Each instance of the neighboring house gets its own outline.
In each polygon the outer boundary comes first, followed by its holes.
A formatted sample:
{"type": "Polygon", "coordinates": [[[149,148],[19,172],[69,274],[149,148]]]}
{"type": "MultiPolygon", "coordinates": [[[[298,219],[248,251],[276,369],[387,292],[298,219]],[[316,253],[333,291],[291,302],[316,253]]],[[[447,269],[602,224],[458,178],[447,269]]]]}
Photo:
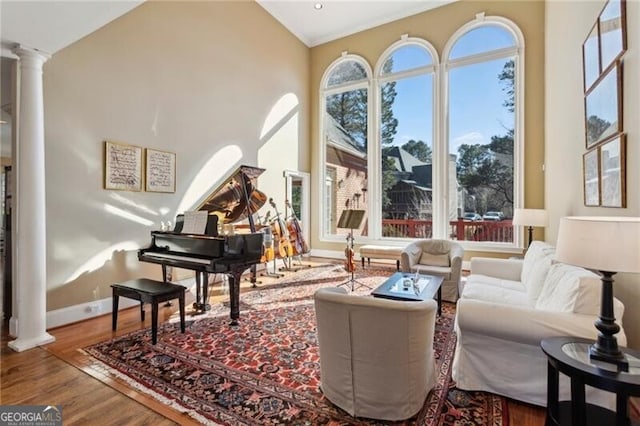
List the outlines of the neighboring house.
{"type": "Polygon", "coordinates": [[[418,185],[415,180],[402,180],[399,181],[387,192],[391,202],[388,208],[383,211],[386,218],[395,219],[419,219],[426,220],[431,218],[432,212],[432,189],[430,188],[418,185]]]}
{"type": "Polygon", "coordinates": [[[397,146],[393,146],[383,149],[383,157],[387,157],[392,159],[395,167],[395,174],[398,179],[404,179],[413,174],[415,167],[431,165],[420,160],[402,148],[397,146]]]}
{"type": "Polygon", "coordinates": [[[432,198],[431,165],[420,160],[402,148],[397,146],[383,148],[383,158],[390,158],[394,168],[391,172],[396,183],[386,192],[391,203],[383,208],[383,217],[389,219],[430,219],[432,215],[432,198]]]}
{"type": "MultiPolygon", "coordinates": [[[[328,180],[324,183],[330,187],[323,207],[330,215],[329,230],[333,233],[348,233],[347,229],[339,231],[337,225],[343,211],[349,209],[366,209],[365,196],[367,185],[367,168],[366,149],[353,138],[349,134],[330,114],[325,114],[325,132],[327,139],[326,159],[325,157],[328,180]]],[[[367,218],[366,212],[360,228],[355,234],[365,235],[367,218]]]]}
{"type": "MultiPolygon", "coordinates": [[[[396,168],[394,174],[397,180],[395,184],[387,193],[392,204],[383,211],[386,218],[399,219],[412,219],[427,220],[432,218],[432,197],[433,179],[432,164],[421,161],[401,147],[391,147],[384,150],[384,155],[392,159],[396,168]]],[[[449,181],[456,183],[450,187],[452,204],[449,209],[450,220],[456,220],[464,210],[460,206],[464,204],[461,200],[466,199],[466,192],[458,183],[455,171],[456,155],[450,154],[449,160],[452,166],[448,168],[452,173],[449,181]]]]}

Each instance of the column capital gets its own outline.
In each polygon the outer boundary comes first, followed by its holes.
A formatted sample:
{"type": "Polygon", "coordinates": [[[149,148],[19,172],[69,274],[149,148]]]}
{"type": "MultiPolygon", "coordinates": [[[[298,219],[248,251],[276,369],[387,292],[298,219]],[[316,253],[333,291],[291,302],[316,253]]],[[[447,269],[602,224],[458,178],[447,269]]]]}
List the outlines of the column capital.
{"type": "Polygon", "coordinates": [[[51,55],[43,51],[36,49],[16,44],[11,52],[18,56],[21,61],[30,60],[35,63],[39,63],[41,67],[48,59],[50,59],[51,55]]]}

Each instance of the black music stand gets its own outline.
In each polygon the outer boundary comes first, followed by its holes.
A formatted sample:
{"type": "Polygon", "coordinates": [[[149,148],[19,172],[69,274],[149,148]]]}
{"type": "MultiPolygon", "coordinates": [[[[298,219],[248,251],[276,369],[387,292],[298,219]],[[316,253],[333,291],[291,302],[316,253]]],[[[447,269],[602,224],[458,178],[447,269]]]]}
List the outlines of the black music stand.
{"type": "MultiPolygon", "coordinates": [[[[349,209],[343,211],[337,225],[338,228],[348,228],[350,231],[347,237],[347,250],[353,250],[354,245],[353,230],[360,227],[365,211],[363,210],[353,210],[349,209]]],[[[371,287],[355,279],[354,272],[355,274],[355,267],[351,272],[351,278],[337,286],[339,287],[350,284],[352,293],[356,289],[355,285],[358,284],[359,287],[371,288],[371,287]]]]}

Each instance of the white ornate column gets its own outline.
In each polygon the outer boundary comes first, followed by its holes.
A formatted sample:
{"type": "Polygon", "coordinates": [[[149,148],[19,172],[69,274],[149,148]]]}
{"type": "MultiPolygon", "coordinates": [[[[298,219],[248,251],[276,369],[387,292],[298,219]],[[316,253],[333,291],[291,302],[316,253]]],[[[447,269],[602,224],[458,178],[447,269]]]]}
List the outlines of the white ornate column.
{"type": "Polygon", "coordinates": [[[43,95],[43,64],[50,56],[36,50],[18,46],[12,52],[19,57],[20,81],[17,149],[14,156],[16,188],[14,211],[16,215],[16,225],[14,229],[14,245],[15,265],[13,281],[16,308],[10,321],[10,327],[16,339],[7,344],[12,350],[21,351],[55,341],[55,338],[46,332],[46,242],[45,167],[43,95]]]}

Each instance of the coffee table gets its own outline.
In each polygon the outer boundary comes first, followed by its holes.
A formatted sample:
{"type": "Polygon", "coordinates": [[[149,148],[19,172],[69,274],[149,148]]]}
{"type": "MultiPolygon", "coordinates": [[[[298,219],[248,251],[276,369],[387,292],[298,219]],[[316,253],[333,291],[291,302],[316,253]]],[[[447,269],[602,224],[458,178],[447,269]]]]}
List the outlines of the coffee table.
{"type": "Polygon", "coordinates": [[[418,275],[409,273],[397,272],[370,293],[375,297],[386,298],[388,299],[406,301],[422,301],[436,298],[438,307],[438,315],[441,315],[441,287],[444,277],[421,274],[418,275]]]}

